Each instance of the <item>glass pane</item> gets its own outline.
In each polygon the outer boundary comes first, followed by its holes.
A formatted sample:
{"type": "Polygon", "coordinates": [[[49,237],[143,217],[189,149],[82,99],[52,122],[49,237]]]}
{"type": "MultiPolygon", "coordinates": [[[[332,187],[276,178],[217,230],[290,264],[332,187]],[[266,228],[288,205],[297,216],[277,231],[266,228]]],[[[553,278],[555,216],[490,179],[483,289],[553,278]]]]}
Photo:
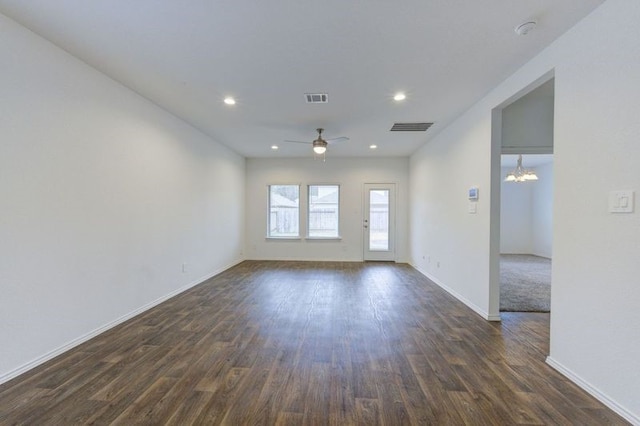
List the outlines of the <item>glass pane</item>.
{"type": "Polygon", "coordinates": [[[269,185],[269,203],[270,207],[268,223],[269,223],[268,235],[271,237],[299,237],[299,185],[269,185]]]}
{"type": "Polygon", "coordinates": [[[369,190],[369,251],[389,251],[389,200],[390,190],[369,190]]]}
{"type": "Polygon", "coordinates": [[[309,185],[309,202],[308,233],[309,237],[339,237],[339,186],[335,185],[309,185]]]}

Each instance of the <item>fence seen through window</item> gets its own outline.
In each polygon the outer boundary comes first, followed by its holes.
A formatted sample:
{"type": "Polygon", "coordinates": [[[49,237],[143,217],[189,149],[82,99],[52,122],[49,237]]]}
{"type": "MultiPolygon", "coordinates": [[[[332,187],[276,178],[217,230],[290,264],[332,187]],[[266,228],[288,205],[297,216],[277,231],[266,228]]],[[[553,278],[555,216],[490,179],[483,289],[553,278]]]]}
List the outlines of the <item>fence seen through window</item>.
{"type": "Polygon", "coordinates": [[[339,237],[339,206],[340,198],[338,185],[308,185],[309,195],[308,200],[309,204],[308,213],[308,237],[324,238],[339,237]]]}
{"type": "Polygon", "coordinates": [[[299,185],[269,185],[269,202],[268,237],[299,237],[300,233],[299,220],[300,216],[299,205],[299,185]]]}

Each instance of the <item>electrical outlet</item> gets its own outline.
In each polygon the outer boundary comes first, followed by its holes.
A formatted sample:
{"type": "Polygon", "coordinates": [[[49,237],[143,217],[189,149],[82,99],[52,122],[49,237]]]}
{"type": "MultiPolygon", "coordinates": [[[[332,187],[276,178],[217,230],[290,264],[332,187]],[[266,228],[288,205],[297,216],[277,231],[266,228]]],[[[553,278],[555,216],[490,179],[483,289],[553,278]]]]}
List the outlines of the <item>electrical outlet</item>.
{"type": "Polygon", "coordinates": [[[187,271],[187,265],[186,263],[182,263],[182,273],[186,273],[187,271]]]}
{"type": "Polygon", "coordinates": [[[440,268],[440,263],[439,260],[436,264],[437,268],[440,268]]]}

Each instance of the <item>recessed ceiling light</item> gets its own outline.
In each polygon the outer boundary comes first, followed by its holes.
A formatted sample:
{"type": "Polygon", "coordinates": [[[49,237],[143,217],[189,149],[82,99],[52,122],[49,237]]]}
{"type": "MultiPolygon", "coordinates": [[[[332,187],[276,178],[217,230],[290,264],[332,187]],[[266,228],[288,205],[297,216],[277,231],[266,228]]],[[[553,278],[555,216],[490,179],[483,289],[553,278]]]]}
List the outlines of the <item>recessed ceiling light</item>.
{"type": "Polygon", "coordinates": [[[280,148],[276,145],[272,145],[271,148],[273,150],[277,150],[280,148]]]}
{"type": "Polygon", "coordinates": [[[377,145],[373,144],[368,147],[371,149],[377,149],[377,145]]]}
{"type": "Polygon", "coordinates": [[[235,99],[232,97],[227,97],[224,99],[224,103],[228,105],[235,105],[236,103],[235,99]]]}
{"type": "Polygon", "coordinates": [[[395,94],[393,98],[396,101],[401,101],[406,99],[406,95],[402,92],[399,92],[395,94]]]}

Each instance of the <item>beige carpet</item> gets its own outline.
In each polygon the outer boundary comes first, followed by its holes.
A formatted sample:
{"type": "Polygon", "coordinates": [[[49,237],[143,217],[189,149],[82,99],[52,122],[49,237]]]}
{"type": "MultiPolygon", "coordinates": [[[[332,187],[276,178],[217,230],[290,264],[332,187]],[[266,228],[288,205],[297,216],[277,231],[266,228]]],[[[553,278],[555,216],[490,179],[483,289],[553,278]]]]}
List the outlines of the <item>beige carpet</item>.
{"type": "Polygon", "coordinates": [[[551,259],[530,255],[509,255],[501,255],[500,264],[500,311],[525,312],[550,312],[551,263],[551,259]]]}

